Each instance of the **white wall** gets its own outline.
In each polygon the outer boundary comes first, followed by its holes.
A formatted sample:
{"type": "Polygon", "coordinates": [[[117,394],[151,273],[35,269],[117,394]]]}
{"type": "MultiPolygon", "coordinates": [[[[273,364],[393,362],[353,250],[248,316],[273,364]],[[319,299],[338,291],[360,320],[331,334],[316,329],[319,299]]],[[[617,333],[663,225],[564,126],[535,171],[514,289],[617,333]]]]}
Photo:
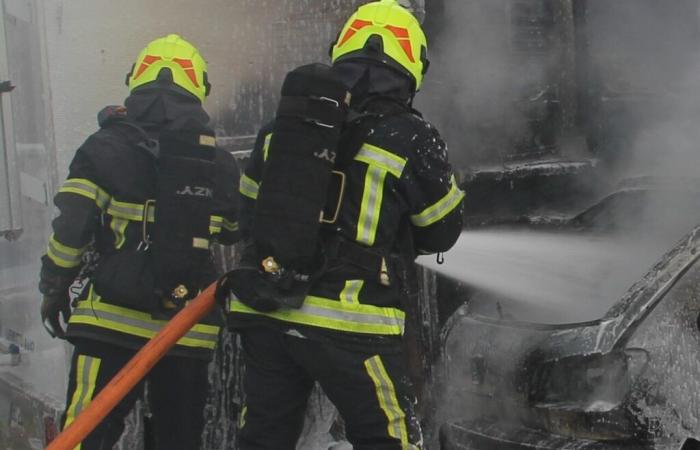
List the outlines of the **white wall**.
{"type": "Polygon", "coordinates": [[[340,26],[356,7],[367,0],[54,0],[40,0],[45,24],[51,96],[60,182],[77,146],[96,129],[96,114],[104,105],[121,103],[128,93],[124,83],[125,76],[139,52],[151,40],[170,33],[179,33],[198,47],[208,62],[213,91],[205,106],[214,118],[213,125],[220,131],[231,132],[230,121],[247,122],[234,133],[255,133],[255,126],[270,118],[279,84],[285,72],[298,64],[326,60],[330,42],[336,35],[340,26]]]}
{"type": "Polygon", "coordinates": [[[255,21],[254,15],[243,11],[244,2],[225,0],[187,1],[177,0],[45,0],[43,4],[55,134],[60,180],[65,174],[66,167],[76,149],[88,135],[96,130],[96,114],[105,105],[122,103],[128,92],[124,83],[125,76],[139,52],[150,40],[171,33],[178,33],[196,45],[208,61],[210,79],[213,85],[212,95],[205,105],[210,112],[218,111],[231,102],[233,80],[241,78],[247,64],[243,50],[236,42],[235,36],[255,21]],[[243,15],[248,19],[247,24],[241,25],[243,15]]]}

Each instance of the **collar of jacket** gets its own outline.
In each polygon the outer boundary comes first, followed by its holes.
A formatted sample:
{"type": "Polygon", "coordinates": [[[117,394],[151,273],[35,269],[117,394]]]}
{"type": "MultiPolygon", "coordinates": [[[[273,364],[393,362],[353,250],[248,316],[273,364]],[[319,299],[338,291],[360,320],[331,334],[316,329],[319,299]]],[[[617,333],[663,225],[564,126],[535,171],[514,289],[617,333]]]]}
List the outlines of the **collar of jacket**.
{"type": "Polygon", "coordinates": [[[336,74],[345,84],[352,93],[352,108],[357,104],[361,104],[371,97],[378,97],[393,98],[395,102],[411,105],[414,93],[411,88],[411,84],[407,77],[395,70],[385,65],[372,60],[354,59],[340,62],[333,65],[333,69],[336,74]]]}
{"type": "Polygon", "coordinates": [[[169,89],[155,87],[157,88],[135,90],[125,101],[128,119],[140,124],[146,131],[155,131],[164,129],[201,128],[206,128],[210,118],[198,100],[188,95],[169,89]]]}

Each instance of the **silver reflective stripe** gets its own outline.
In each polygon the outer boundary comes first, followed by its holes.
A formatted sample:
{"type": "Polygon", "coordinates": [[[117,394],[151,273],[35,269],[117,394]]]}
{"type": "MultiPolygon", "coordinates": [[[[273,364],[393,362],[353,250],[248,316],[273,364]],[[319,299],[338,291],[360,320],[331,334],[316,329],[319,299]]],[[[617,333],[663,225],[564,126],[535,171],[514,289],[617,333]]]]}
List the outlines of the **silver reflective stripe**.
{"type": "Polygon", "coordinates": [[[233,232],[238,230],[239,226],[237,222],[232,222],[221,216],[211,216],[209,230],[211,234],[214,234],[222,231],[222,229],[233,232]]]}
{"type": "Polygon", "coordinates": [[[52,234],[49,240],[47,254],[54,263],[60,267],[67,268],[73,268],[79,265],[81,262],[82,255],[85,251],[85,247],[81,248],[74,248],[66,246],[58,242],[52,234]]]}
{"type": "Polygon", "coordinates": [[[93,200],[97,198],[98,191],[99,189],[96,184],[86,179],[74,178],[76,179],[67,179],[62,185],[61,189],[69,188],[81,190],[85,195],[93,200]]]}
{"type": "Polygon", "coordinates": [[[209,233],[212,235],[218,233],[222,231],[223,218],[220,216],[211,216],[210,218],[209,233]]]}
{"type": "Polygon", "coordinates": [[[78,355],[76,367],[76,384],[68,406],[66,410],[66,419],[65,426],[70,425],[75,419],[90,403],[94,394],[98,374],[101,363],[101,359],[85,355],[78,355]]]}
{"type": "MultiPolygon", "coordinates": [[[[108,321],[126,328],[104,326],[107,328],[115,329],[128,333],[130,328],[146,331],[150,335],[154,334],[162,329],[163,324],[139,319],[135,317],[128,317],[120,314],[104,311],[97,308],[81,307],[80,306],[73,311],[71,318],[71,323],[83,323],[79,318],[82,316],[94,319],[89,322],[98,322],[101,320],[108,321]]],[[[204,333],[190,330],[184,337],[185,338],[215,343],[217,339],[217,333],[204,333]]]]}
{"type": "Polygon", "coordinates": [[[72,193],[80,195],[95,201],[97,205],[100,209],[104,209],[111,197],[94,183],[89,180],[80,178],[73,178],[66,180],[58,192],[67,193],[72,193]]]}
{"type": "Polygon", "coordinates": [[[380,167],[370,165],[367,170],[365,181],[362,201],[358,221],[356,241],[370,246],[374,244],[382,205],[384,186],[387,171],[380,167]]]}
{"type": "Polygon", "coordinates": [[[404,169],[406,163],[406,159],[398,156],[388,151],[367,143],[364,143],[354,159],[372,165],[379,166],[397,178],[400,178],[404,169]]]}
{"type": "Polygon", "coordinates": [[[408,449],[408,434],[406,424],[406,416],[399,403],[394,385],[380,358],[378,355],[366,360],[364,364],[367,371],[375,386],[378,402],[381,408],[384,412],[388,421],[387,430],[389,435],[401,441],[401,449],[408,449]]]}
{"type": "Polygon", "coordinates": [[[96,380],[91,375],[96,375],[96,369],[99,368],[101,360],[85,355],[81,355],[80,357],[84,358],[84,363],[80,372],[80,376],[82,379],[80,396],[76,404],[75,413],[76,416],[89,404],[94,390],[94,384],[96,380]]]}
{"type": "Polygon", "coordinates": [[[125,203],[112,200],[108,206],[107,213],[113,216],[118,217],[124,219],[135,221],[141,221],[143,215],[144,205],[134,204],[125,203]]]}
{"type": "Polygon", "coordinates": [[[369,324],[393,326],[399,325],[398,320],[395,318],[357,312],[336,310],[332,310],[312,305],[304,304],[304,306],[298,311],[306,314],[328,319],[335,319],[350,322],[365,324],[369,324]]]}
{"type": "Polygon", "coordinates": [[[344,289],[340,292],[340,298],[341,302],[350,303],[359,303],[359,293],[363,286],[364,282],[363,280],[346,280],[344,289]]]}
{"type": "Polygon", "coordinates": [[[242,313],[264,315],[284,321],[338,330],[373,334],[396,335],[403,335],[405,314],[396,308],[380,307],[371,305],[342,303],[338,300],[309,296],[305,298],[303,306],[299,309],[285,309],[269,313],[262,313],[247,306],[238,300],[235,296],[231,296],[229,304],[229,311],[235,313],[242,313]]]}
{"type": "Polygon", "coordinates": [[[415,225],[421,227],[426,227],[442,219],[459,205],[464,196],[464,192],[458,188],[454,175],[451,180],[451,187],[448,193],[438,201],[421,212],[421,213],[411,216],[411,222],[415,225]]]}
{"type": "MultiPolygon", "coordinates": [[[[133,221],[142,221],[144,209],[144,204],[139,204],[123,202],[112,199],[109,203],[107,210],[107,213],[113,216],[133,221]]],[[[148,209],[148,215],[147,219],[149,223],[155,221],[155,207],[151,206],[148,209]]]]}

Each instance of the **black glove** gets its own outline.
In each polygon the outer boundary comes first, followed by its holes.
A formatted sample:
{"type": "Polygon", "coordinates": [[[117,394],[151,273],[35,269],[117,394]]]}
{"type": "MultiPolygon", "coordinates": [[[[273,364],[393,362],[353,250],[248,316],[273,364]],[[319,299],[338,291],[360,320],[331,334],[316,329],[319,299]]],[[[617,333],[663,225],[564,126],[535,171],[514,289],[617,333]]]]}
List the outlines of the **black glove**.
{"type": "Polygon", "coordinates": [[[71,315],[71,311],[69,298],[67,293],[64,295],[54,295],[50,296],[44,295],[41,306],[41,316],[43,325],[47,331],[53,338],[57,337],[61,339],[65,339],[65,331],[61,323],[59,315],[63,317],[63,323],[67,324],[71,315]]]}

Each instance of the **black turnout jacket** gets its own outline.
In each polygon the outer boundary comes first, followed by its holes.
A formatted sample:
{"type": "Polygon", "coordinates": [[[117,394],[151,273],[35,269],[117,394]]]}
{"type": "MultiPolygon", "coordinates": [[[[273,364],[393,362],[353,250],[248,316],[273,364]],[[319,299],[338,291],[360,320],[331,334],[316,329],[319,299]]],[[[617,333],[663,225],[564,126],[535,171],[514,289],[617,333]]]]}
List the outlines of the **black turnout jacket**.
{"type": "MultiPolygon", "coordinates": [[[[330,269],[315,281],[301,309],[286,309],[265,313],[257,311],[234,299],[229,304],[229,322],[234,328],[261,321],[336,336],[401,336],[404,330],[406,287],[411,284],[413,261],[417,255],[447,251],[456,241],[461,231],[464,194],[459,188],[448,161],[447,148],[436,129],[413,110],[390,99],[379,98],[365,103],[360,111],[354,111],[341,140],[339,156],[334,169],[345,173],[346,183],[339,216],[335,223],[322,225],[322,240],[330,269]],[[389,266],[389,283],[381,279],[378,268],[373,266],[371,254],[385,256],[389,266]]],[[[260,131],[250,160],[241,179],[240,188],[242,203],[241,227],[244,232],[255,226],[252,222],[254,208],[268,155],[272,125],[268,125],[260,131]]]]}
{"type": "MultiPolygon", "coordinates": [[[[58,292],[65,293],[85,263],[85,254],[89,248],[94,248],[96,255],[133,250],[142,242],[145,220],[146,232],[150,233],[157,206],[146,208],[146,203],[156,197],[156,174],[152,156],[137,145],[144,138],[139,129],[119,123],[131,119],[125,109],[112,107],[100,114],[102,128],[89,137],[77,151],[70,165],[68,177],[53,200],[61,213],[53,222],[53,233],[49,239],[47,252],[42,259],[40,287],[45,294],[58,292]]],[[[74,308],[67,330],[68,339],[88,338],[137,349],[161,329],[167,318],[157,317],[148,312],[120,305],[119,299],[103,298],[95,290],[89,274],[86,285],[73,304],[74,308]]],[[[212,209],[209,214],[209,238],[223,244],[232,244],[239,238],[237,221],[239,172],[234,158],[224,150],[216,149],[215,157],[216,169],[212,209]]],[[[192,328],[176,345],[171,354],[208,358],[215,345],[219,330],[219,322],[213,314],[192,328]]],[[[133,121],[155,139],[165,126],[195,133],[199,138],[199,145],[215,146],[214,132],[196,120],[181,120],[159,125],[133,121]]],[[[212,259],[203,269],[202,284],[212,281],[218,276],[212,259]]]]}

